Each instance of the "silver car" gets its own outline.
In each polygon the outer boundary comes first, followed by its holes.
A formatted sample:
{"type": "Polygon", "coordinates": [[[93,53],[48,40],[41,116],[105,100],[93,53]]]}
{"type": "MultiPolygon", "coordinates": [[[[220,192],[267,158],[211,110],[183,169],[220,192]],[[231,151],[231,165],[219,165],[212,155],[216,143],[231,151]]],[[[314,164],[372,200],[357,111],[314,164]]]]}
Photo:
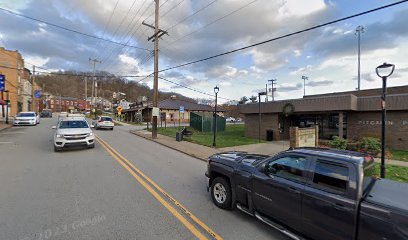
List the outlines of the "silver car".
{"type": "Polygon", "coordinates": [[[108,116],[100,116],[95,120],[94,119],[93,124],[95,128],[96,129],[106,129],[113,130],[114,126],[114,123],[112,118],[108,116]]]}
{"type": "Polygon", "coordinates": [[[61,151],[65,148],[70,147],[78,147],[82,146],[88,148],[95,148],[95,137],[91,127],[85,119],[81,117],[67,117],[59,121],[57,126],[53,126],[53,129],[57,129],[54,135],[54,151],[56,152],[61,151]]]}
{"type": "Polygon", "coordinates": [[[13,125],[15,126],[22,125],[34,125],[32,126],[39,124],[40,120],[38,115],[34,112],[19,112],[14,119],[13,125]]]}

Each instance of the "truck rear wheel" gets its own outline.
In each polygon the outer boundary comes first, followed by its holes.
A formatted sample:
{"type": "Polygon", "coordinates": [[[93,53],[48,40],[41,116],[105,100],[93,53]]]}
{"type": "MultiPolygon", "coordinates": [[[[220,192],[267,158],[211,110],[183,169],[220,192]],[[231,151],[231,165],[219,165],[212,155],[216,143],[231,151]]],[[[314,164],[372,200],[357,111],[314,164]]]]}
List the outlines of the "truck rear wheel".
{"type": "Polygon", "coordinates": [[[222,209],[230,209],[231,207],[231,190],[230,186],[228,182],[225,178],[220,177],[216,177],[212,182],[211,187],[211,197],[214,204],[218,207],[222,209]]]}

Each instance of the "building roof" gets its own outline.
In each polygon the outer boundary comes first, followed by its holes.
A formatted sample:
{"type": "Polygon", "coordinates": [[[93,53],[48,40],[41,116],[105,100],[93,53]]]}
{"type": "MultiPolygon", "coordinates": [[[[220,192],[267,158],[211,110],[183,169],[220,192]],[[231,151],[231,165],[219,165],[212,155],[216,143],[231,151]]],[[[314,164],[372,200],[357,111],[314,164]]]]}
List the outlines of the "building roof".
{"type": "Polygon", "coordinates": [[[185,111],[186,110],[193,111],[206,111],[210,112],[214,111],[214,108],[212,106],[200,104],[184,100],[178,99],[167,99],[160,102],[159,103],[159,108],[162,109],[172,109],[177,110],[181,107],[179,106],[184,106],[185,111]]]}
{"type": "MultiPolygon", "coordinates": [[[[317,112],[340,111],[381,111],[380,97],[378,89],[372,89],[370,90],[364,90],[363,94],[361,91],[326,94],[315,95],[297,99],[291,99],[262,103],[261,104],[261,113],[282,113],[285,106],[289,104],[293,106],[294,112],[317,112]]],[[[406,110],[408,105],[408,86],[401,86],[392,88],[391,94],[387,94],[387,110],[406,110]]],[[[245,114],[252,114],[259,113],[259,108],[258,103],[247,104],[239,105],[239,112],[245,114]]]]}

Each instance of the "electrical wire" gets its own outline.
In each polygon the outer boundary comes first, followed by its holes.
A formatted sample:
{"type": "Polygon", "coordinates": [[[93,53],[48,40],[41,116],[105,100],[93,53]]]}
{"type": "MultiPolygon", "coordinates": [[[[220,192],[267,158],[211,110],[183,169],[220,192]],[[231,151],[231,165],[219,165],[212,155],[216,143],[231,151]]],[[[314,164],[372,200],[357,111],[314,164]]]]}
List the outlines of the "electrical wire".
{"type": "Polygon", "coordinates": [[[19,13],[0,7],[0,11],[3,11],[13,15],[25,18],[34,21],[42,23],[67,31],[71,32],[88,37],[96,39],[115,44],[119,45],[133,48],[141,50],[150,51],[149,49],[146,49],[139,47],[131,45],[128,45],[108,39],[89,34],[72,29],[62,26],[53,23],[28,16],[19,13]]]}
{"type": "Polygon", "coordinates": [[[186,0],[181,0],[180,2],[175,5],[159,17],[161,17],[161,18],[165,16],[170,12],[179,6],[179,5],[185,1],[186,0]]]}
{"type": "Polygon", "coordinates": [[[177,23],[168,28],[166,31],[170,31],[168,30],[172,29],[180,24],[184,22],[190,18],[194,16],[200,12],[204,10],[208,7],[210,6],[218,0],[214,0],[212,1],[206,5],[194,12],[177,23]]]}
{"type": "Polygon", "coordinates": [[[326,26],[343,21],[354,18],[381,10],[407,2],[408,0],[403,0],[397,2],[386,5],[376,8],[362,12],[356,14],[341,18],[321,24],[320,24],[307,28],[287,34],[283,35],[273,38],[256,43],[225,52],[221,53],[208,57],[193,61],[181,64],[171,67],[159,70],[158,72],[162,72],[182,67],[209,60],[222,56],[227,55],[244,50],[275,41],[306,32],[326,26]]]}
{"type": "MultiPolygon", "coordinates": [[[[203,94],[209,96],[214,97],[216,96],[207,92],[190,87],[187,86],[173,81],[167,79],[163,77],[159,76],[158,78],[170,83],[171,83],[178,86],[195,92],[203,94]]],[[[231,101],[236,101],[236,100],[223,97],[218,96],[218,98],[231,101]]]]}
{"type": "Polygon", "coordinates": [[[225,15],[212,21],[197,29],[175,40],[174,42],[170,43],[170,45],[171,45],[178,41],[182,39],[190,36],[202,30],[203,29],[208,27],[215,23],[224,19],[247,7],[252,4],[256,2],[258,0],[254,0],[252,1],[225,15]]]}

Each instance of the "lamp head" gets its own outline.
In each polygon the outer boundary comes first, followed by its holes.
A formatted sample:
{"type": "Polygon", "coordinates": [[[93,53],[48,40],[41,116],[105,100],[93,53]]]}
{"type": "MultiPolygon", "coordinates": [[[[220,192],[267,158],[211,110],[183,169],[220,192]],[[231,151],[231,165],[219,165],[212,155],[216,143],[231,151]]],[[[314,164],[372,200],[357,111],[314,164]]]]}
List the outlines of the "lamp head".
{"type": "Polygon", "coordinates": [[[214,93],[217,94],[219,92],[219,88],[220,87],[216,86],[214,88],[214,93]]]}
{"type": "Polygon", "coordinates": [[[383,78],[384,77],[388,77],[392,75],[394,71],[395,67],[395,65],[394,64],[384,63],[383,64],[377,67],[376,69],[376,73],[379,77],[383,78]]]}

